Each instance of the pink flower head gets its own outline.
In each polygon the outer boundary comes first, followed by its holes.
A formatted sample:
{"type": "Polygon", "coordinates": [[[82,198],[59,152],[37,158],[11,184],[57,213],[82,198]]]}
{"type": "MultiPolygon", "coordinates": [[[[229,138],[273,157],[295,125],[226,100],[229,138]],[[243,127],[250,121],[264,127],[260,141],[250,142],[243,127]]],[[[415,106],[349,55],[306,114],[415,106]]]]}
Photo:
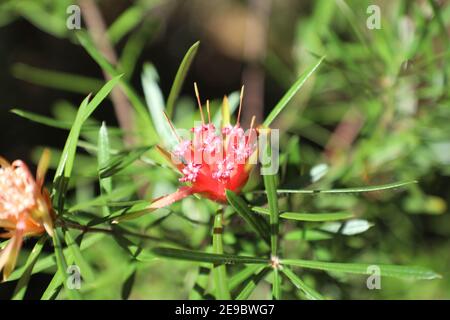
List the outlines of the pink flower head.
{"type": "MultiPolygon", "coordinates": [[[[174,193],[155,200],[149,209],[156,209],[166,206],[187,196],[195,193],[221,203],[226,203],[226,189],[237,193],[241,191],[248,179],[252,166],[249,162],[250,157],[257,152],[255,141],[257,137],[256,131],[253,127],[254,119],[247,135],[239,124],[241,106],[240,104],[237,124],[233,126],[229,124],[229,109],[226,96],[222,107],[223,120],[221,129],[217,131],[214,125],[210,122],[209,101],[207,101],[208,123],[204,120],[200,99],[196,87],[196,93],[199,104],[202,124],[194,127],[190,130],[192,134],[192,140],[183,140],[179,139],[179,143],[171,153],[159,147],[158,148],[166,157],[170,159],[182,175],[178,181],[188,183],[174,193]]],[[[241,93],[241,105],[242,101],[242,91],[241,93]]]]}
{"type": "Polygon", "coordinates": [[[15,267],[16,262],[24,237],[29,236],[42,235],[45,231],[53,236],[53,226],[52,209],[48,192],[43,186],[45,175],[47,169],[50,155],[47,149],[41,158],[35,180],[31,174],[26,164],[20,160],[16,160],[11,164],[0,156],[0,228],[4,230],[0,237],[10,239],[9,243],[0,253],[0,270],[3,270],[3,276],[5,280],[15,267]]]}

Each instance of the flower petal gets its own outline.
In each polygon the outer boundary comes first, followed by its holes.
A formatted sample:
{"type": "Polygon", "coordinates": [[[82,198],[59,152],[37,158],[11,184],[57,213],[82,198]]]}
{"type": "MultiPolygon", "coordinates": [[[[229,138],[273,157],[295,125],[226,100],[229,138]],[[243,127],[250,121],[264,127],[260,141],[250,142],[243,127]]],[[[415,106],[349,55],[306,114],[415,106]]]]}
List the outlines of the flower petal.
{"type": "Polygon", "coordinates": [[[5,281],[9,276],[14,269],[16,264],[18,255],[22,246],[23,240],[23,230],[17,230],[14,236],[10,240],[6,248],[1,252],[0,261],[0,270],[3,269],[3,280],[5,281]]]}
{"type": "Polygon", "coordinates": [[[0,167],[4,167],[7,168],[11,166],[11,165],[7,160],[0,156],[0,167]]]}

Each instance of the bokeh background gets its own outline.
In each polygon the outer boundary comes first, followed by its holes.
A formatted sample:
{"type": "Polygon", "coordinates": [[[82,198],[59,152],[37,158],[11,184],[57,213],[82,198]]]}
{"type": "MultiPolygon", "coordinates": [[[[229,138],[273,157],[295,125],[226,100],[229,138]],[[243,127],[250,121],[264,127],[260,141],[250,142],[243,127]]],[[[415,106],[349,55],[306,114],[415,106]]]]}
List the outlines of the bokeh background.
{"type": "MultiPolygon", "coordinates": [[[[450,6],[448,1],[428,0],[403,1],[329,0],[263,0],[233,1],[211,0],[172,1],[154,0],[129,1],[100,0],[97,4],[106,25],[111,43],[133,87],[142,95],[141,74],[144,63],[150,62],[158,72],[161,91],[167,97],[180,62],[189,47],[198,40],[200,46],[183,88],[176,114],[179,123],[189,123],[195,111],[192,82],[196,81],[204,98],[219,99],[246,84],[243,119],[246,125],[253,114],[261,121],[305,68],[325,54],[326,60],[318,71],[284,111],[273,127],[282,129],[281,148],[283,152],[281,175],[286,186],[306,186],[316,181],[314,172],[325,170],[324,185],[345,186],[376,184],[399,180],[418,180],[418,184],[399,191],[363,195],[296,197],[292,201],[304,208],[349,209],[371,222],[372,228],[352,236],[340,234],[334,238],[303,243],[296,232],[285,225],[286,252],[304,252],[318,259],[337,261],[380,261],[388,263],[424,265],[443,275],[442,279],[430,281],[383,280],[381,290],[367,290],[363,277],[351,277],[313,272],[304,277],[332,299],[450,299],[450,219],[448,205],[450,194],[450,6]],[[381,29],[370,30],[366,25],[369,5],[377,5],[381,11],[381,29]]],[[[31,122],[8,111],[14,107],[61,119],[90,92],[94,92],[102,85],[103,75],[101,69],[74,39],[73,31],[66,28],[67,7],[76,2],[64,0],[2,0],[0,6],[0,154],[10,160],[20,158],[32,163],[36,161],[36,148],[46,145],[61,150],[68,132],[31,122]]],[[[127,298],[187,298],[191,296],[193,282],[197,269],[189,263],[159,262],[150,266],[139,266],[133,278],[135,284],[127,298]]],[[[130,275],[127,257],[116,244],[107,242],[88,252],[99,270],[109,270],[103,282],[86,291],[90,298],[123,298],[123,289],[113,279],[130,275]]],[[[195,228],[187,222],[167,222],[167,231],[183,239],[192,236],[192,243],[201,242],[209,228],[195,228]]],[[[44,273],[33,276],[27,298],[38,298],[51,277],[44,273]]],[[[118,124],[111,102],[107,102],[94,116],[114,127],[118,124]]],[[[184,212],[195,207],[193,218],[208,221],[208,212],[195,200],[183,203],[184,212]]],[[[238,243],[244,247],[253,240],[228,233],[226,246],[231,248],[238,243]]],[[[254,298],[266,298],[271,287],[262,283],[254,293],[254,298]]],[[[14,285],[10,283],[0,286],[0,297],[7,297],[14,285]]],[[[81,27],[87,27],[84,15],[81,27]]],[[[293,293],[285,298],[299,298],[293,293]]]]}

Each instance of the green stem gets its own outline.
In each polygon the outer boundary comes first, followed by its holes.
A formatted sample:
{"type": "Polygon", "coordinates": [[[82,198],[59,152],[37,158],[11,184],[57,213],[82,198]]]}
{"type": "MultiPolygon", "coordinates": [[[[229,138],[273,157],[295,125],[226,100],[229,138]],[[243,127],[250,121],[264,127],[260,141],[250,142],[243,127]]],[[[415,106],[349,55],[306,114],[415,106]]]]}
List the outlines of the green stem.
{"type": "MultiPolygon", "coordinates": [[[[216,298],[222,300],[230,300],[231,298],[228,286],[228,280],[226,270],[226,266],[222,264],[220,265],[214,265],[213,270],[212,269],[214,279],[216,294],[216,298]]],[[[223,242],[222,238],[223,230],[223,209],[217,211],[214,219],[213,236],[213,252],[216,254],[223,254],[223,242]]]]}

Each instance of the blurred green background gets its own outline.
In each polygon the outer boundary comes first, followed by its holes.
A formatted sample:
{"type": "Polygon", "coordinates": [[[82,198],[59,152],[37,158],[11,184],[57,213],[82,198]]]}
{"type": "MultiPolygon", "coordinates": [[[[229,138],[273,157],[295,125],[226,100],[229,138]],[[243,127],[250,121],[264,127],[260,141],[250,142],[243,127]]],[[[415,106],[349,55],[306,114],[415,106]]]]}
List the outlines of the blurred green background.
{"type": "MultiPolygon", "coordinates": [[[[243,122],[247,127],[252,114],[260,122],[305,68],[325,54],[326,60],[271,127],[281,129],[281,182],[285,187],[300,188],[315,185],[322,187],[345,187],[387,183],[398,180],[416,180],[420,182],[403,190],[356,195],[291,196],[281,200],[281,206],[306,210],[349,210],[362,221],[353,232],[340,229],[334,236],[317,236],[306,241],[292,223],[282,224],[284,255],[334,261],[377,262],[426,266],[441,274],[444,278],[430,281],[408,281],[383,278],[381,290],[367,290],[365,277],[300,271],[303,279],[329,298],[342,299],[450,299],[450,218],[448,204],[450,196],[450,6],[448,1],[287,0],[283,1],[265,0],[231,1],[211,0],[172,1],[123,1],[103,0],[97,2],[122,71],[133,87],[142,97],[141,75],[145,63],[151,63],[157,71],[162,94],[167,97],[180,62],[191,44],[201,42],[175,108],[175,125],[188,128],[198,116],[194,101],[192,82],[198,82],[202,97],[216,100],[239,89],[243,82],[246,87],[243,122]],[[368,29],[367,22],[373,13],[367,11],[371,4],[380,8],[380,29],[368,29]]],[[[74,31],[66,28],[67,7],[75,3],[65,0],[2,0],[0,4],[0,128],[0,154],[11,160],[18,158],[35,161],[40,146],[62,147],[68,132],[31,122],[8,111],[14,107],[67,121],[73,119],[74,108],[88,93],[97,91],[103,82],[102,70],[74,39],[74,31]]],[[[160,260],[149,263],[136,263],[114,239],[106,237],[86,250],[86,257],[96,272],[96,280],[82,287],[86,297],[96,299],[156,299],[195,298],[194,285],[200,269],[195,264],[160,260]]],[[[147,231],[157,225],[156,234],[173,238],[195,248],[208,248],[213,204],[190,197],[173,206],[179,214],[171,214],[165,209],[136,223],[147,231]]],[[[226,224],[225,251],[255,254],[260,250],[238,219],[232,216],[226,224]]],[[[89,177],[89,171],[97,169],[88,152],[81,152],[77,158],[73,203],[87,199],[95,193],[95,183],[89,177]]],[[[162,168],[153,168],[142,173],[151,182],[146,195],[151,198],[175,189],[177,177],[162,168]]],[[[43,272],[32,277],[28,298],[39,298],[52,276],[43,272]]],[[[113,128],[118,125],[112,104],[108,102],[93,115],[113,128]]],[[[251,298],[270,297],[270,285],[262,281],[251,298]]],[[[12,282],[0,285],[0,297],[7,298],[15,286],[12,282]]],[[[286,299],[300,298],[295,290],[286,283],[286,299]]],[[[258,186],[258,178],[253,178],[249,185],[258,186]]],[[[247,199],[258,201],[251,193],[247,199]]],[[[122,143],[113,139],[119,149],[122,143]]]]}

